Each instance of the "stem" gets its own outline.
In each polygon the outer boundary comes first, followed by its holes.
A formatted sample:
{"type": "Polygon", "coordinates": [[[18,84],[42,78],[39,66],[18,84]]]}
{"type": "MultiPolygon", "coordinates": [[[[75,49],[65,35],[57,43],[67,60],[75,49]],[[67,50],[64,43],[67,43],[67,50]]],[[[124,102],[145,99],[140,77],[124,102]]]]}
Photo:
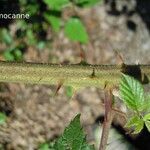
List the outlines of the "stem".
{"type": "Polygon", "coordinates": [[[109,132],[114,116],[114,111],[112,109],[112,102],[113,96],[111,92],[112,91],[106,91],[105,94],[105,113],[103,127],[101,139],[100,143],[99,150],[105,150],[107,146],[108,136],[109,136],[109,132]]]}
{"type": "MultiPolygon", "coordinates": [[[[121,65],[100,65],[80,64],[67,65],[51,64],[44,64],[32,63],[28,63],[22,62],[24,63],[4,62],[0,62],[0,81],[3,82],[15,82],[20,83],[41,84],[57,84],[61,82],[64,85],[69,85],[79,87],[81,87],[92,86],[104,88],[106,82],[110,84],[111,85],[118,85],[121,76],[124,69],[121,65]]],[[[150,80],[150,66],[148,65],[140,65],[141,72],[144,72],[150,80]]],[[[132,67],[133,65],[128,66],[126,67],[132,67]]]]}

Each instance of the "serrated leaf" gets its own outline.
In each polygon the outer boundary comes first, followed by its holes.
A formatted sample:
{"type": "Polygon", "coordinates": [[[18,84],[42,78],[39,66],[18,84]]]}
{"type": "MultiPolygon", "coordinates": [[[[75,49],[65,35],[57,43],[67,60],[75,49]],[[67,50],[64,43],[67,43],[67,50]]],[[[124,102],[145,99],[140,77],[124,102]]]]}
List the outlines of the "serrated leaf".
{"type": "Polygon", "coordinates": [[[144,102],[145,98],[144,100],[144,91],[142,85],[137,80],[132,77],[123,74],[123,75],[120,85],[120,94],[121,98],[127,106],[128,107],[131,109],[133,109],[135,111],[141,111],[144,109],[142,109],[144,102]]]}
{"type": "Polygon", "coordinates": [[[73,17],[69,19],[65,25],[65,29],[64,30],[66,35],[70,40],[74,41],[78,41],[82,43],[87,43],[88,41],[88,35],[85,28],[83,24],[80,20],[81,19],[73,17]]]}
{"type": "Polygon", "coordinates": [[[150,95],[145,95],[145,102],[143,103],[142,110],[144,110],[144,112],[150,112],[150,95]]]}
{"type": "Polygon", "coordinates": [[[137,133],[141,132],[142,128],[143,130],[144,125],[144,121],[140,118],[137,116],[132,117],[126,124],[125,127],[129,128],[133,128],[134,131],[133,134],[139,134],[137,133]]]}
{"type": "Polygon", "coordinates": [[[0,112],[0,125],[5,123],[7,118],[7,117],[4,113],[0,112]]]}
{"type": "Polygon", "coordinates": [[[133,116],[135,117],[130,118],[126,124],[125,127],[130,128],[136,125],[139,119],[139,117],[137,116],[133,116]]]}
{"type": "Polygon", "coordinates": [[[80,124],[80,115],[77,115],[71,122],[68,127],[66,127],[63,134],[56,142],[54,146],[55,149],[58,150],[65,150],[69,149],[76,150],[93,150],[93,147],[92,147],[87,144],[85,136],[82,128],[80,124]]]}
{"type": "Polygon", "coordinates": [[[59,32],[61,25],[61,18],[58,16],[46,13],[44,15],[45,18],[51,26],[52,28],[55,32],[59,32]]]}
{"type": "Polygon", "coordinates": [[[145,121],[145,125],[147,128],[150,133],[150,121],[145,121]]]}
{"type": "Polygon", "coordinates": [[[102,1],[100,0],[73,0],[76,2],[74,3],[81,7],[89,7],[93,6],[98,3],[102,1]]]}
{"type": "Polygon", "coordinates": [[[44,1],[48,6],[50,9],[55,10],[60,10],[64,8],[65,6],[69,5],[70,1],[68,0],[44,0],[44,1]]]}
{"type": "Polygon", "coordinates": [[[150,120],[150,113],[149,113],[147,114],[143,117],[143,120],[146,121],[150,120]]]}
{"type": "Polygon", "coordinates": [[[140,133],[144,126],[144,122],[141,118],[137,124],[136,123],[135,129],[133,133],[133,134],[137,134],[140,133]]]}

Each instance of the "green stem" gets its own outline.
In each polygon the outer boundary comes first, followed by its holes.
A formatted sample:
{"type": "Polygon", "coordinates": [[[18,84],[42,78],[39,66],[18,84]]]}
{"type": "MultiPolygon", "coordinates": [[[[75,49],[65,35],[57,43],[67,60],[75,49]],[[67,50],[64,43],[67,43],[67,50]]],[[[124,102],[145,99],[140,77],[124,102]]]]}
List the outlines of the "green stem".
{"type": "MultiPolygon", "coordinates": [[[[118,85],[121,76],[123,71],[122,65],[100,65],[80,64],[67,65],[51,64],[46,64],[28,63],[22,62],[24,63],[4,62],[0,62],[0,81],[3,82],[27,83],[34,84],[57,84],[61,82],[65,85],[71,85],[77,87],[81,87],[92,86],[99,87],[103,88],[105,86],[106,82],[112,85],[118,85]]],[[[141,71],[145,73],[150,80],[150,66],[148,65],[141,65],[140,67],[141,71]]]]}

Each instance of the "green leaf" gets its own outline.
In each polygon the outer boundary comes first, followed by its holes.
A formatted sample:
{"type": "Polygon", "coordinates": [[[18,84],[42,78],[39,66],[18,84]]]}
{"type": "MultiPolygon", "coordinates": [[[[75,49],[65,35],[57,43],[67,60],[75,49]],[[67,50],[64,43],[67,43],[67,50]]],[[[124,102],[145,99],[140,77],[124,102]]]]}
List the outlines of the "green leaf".
{"type": "Polygon", "coordinates": [[[141,83],[136,80],[132,77],[123,74],[123,75],[120,85],[120,94],[121,98],[127,106],[128,107],[131,109],[133,109],[135,111],[141,111],[143,110],[144,100],[145,102],[144,95],[144,91],[142,86],[141,83]]]}
{"type": "Polygon", "coordinates": [[[98,3],[102,1],[100,0],[74,0],[75,4],[81,7],[89,7],[93,6],[98,3]]]}
{"type": "Polygon", "coordinates": [[[8,49],[3,53],[5,60],[10,61],[16,61],[14,60],[19,61],[23,59],[23,55],[20,49],[16,48],[10,48],[8,49]]]}
{"type": "Polygon", "coordinates": [[[11,44],[13,40],[10,34],[7,29],[2,29],[2,39],[6,44],[10,45],[11,44]]]}
{"type": "Polygon", "coordinates": [[[70,1],[68,0],[44,0],[44,1],[48,6],[51,10],[60,10],[64,8],[65,7],[70,4],[70,1]]]}
{"type": "Polygon", "coordinates": [[[73,88],[71,86],[67,86],[66,89],[66,94],[70,99],[72,97],[73,93],[73,88]]]}
{"type": "Polygon", "coordinates": [[[7,49],[3,54],[4,57],[6,61],[14,61],[15,59],[14,55],[9,51],[7,49]]]}
{"type": "Polygon", "coordinates": [[[142,108],[144,111],[145,112],[150,112],[150,95],[146,95],[145,93],[145,101],[142,107],[142,108]]]}
{"type": "Polygon", "coordinates": [[[31,15],[29,16],[37,15],[38,11],[39,11],[39,7],[38,3],[32,3],[34,4],[30,4],[26,5],[25,9],[25,13],[31,15]]]}
{"type": "Polygon", "coordinates": [[[49,150],[49,144],[47,143],[42,143],[40,146],[39,150],[49,150]]]}
{"type": "Polygon", "coordinates": [[[69,149],[74,150],[94,150],[94,148],[93,147],[88,145],[86,141],[86,139],[82,128],[80,124],[80,115],[77,115],[71,122],[68,127],[66,127],[64,132],[62,136],[57,140],[54,146],[55,150],[68,150],[66,149],[71,150],[69,149]]]}
{"type": "Polygon", "coordinates": [[[60,30],[61,24],[61,20],[60,16],[59,16],[52,14],[45,13],[44,16],[45,18],[52,27],[52,28],[55,32],[59,32],[60,30]]]}
{"type": "Polygon", "coordinates": [[[0,125],[5,123],[7,118],[7,117],[4,113],[0,112],[0,125]]]}
{"type": "Polygon", "coordinates": [[[126,124],[125,127],[129,128],[133,128],[134,131],[133,134],[139,134],[137,133],[141,132],[141,130],[142,130],[144,126],[144,122],[143,119],[142,119],[137,116],[132,117],[126,124]]]}
{"type": "Polygon", "coordinates": [[[145,121],[145,125],[147,128],[150,133],[150,121],[145,121]]]}
{"type": "Polygon", "coordinates": [[[27,41],[29,45],[35,45],[37,42],[36,38],[32,30],[33,29],[28,29],[26,33],[27,39],[27,41]]]}
{"type": "Polygon", "coordinates": [[[143,117],[143,120],[146,121],[150,120],[150,113],[149,113],[147,114],[143,117]]]}
{"type": "Polygon", "coordinates": [[[70,18],[65,25],[65,33],[68,38],[73,41],[78,41],[82,43],[87,43],[88,41],[88,35],[85,28],[83,24],[80,20],[81,19],[75,18],[70,18]]]}
{"type": "Polygon", "coordinates": [[[15,49],[14,52],[14,56],[16,61],[19,61],[23,59],[23,55],[20,49],[15,49]]]}
{"type": "Polygon", "coordinates": [[[40,49],[40,50],[45,48],[46,42],[44,41],[39,41],[38,45],[37,43],[37,48],[40,49]]]}

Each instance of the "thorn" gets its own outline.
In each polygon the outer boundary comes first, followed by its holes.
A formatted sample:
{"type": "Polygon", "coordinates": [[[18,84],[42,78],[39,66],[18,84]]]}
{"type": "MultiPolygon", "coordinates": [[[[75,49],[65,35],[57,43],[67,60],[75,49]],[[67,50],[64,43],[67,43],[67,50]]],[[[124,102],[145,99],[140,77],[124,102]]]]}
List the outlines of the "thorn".
{"type": "Polygon", "coordinates": [[[63,84],[64,83],[60,82],[57,87],[54,95],[55,97],[58,93],[58,91],[59,91],[63,84]]]}
{"type": "Polygon", "coordinates": [[[95,68],[93,68],[92,75],[91,73],[90,78],[92,78],[96,77],[95,72],[95,68]]]}
{"type": "Polygon", "coordinates": [[[107,87],[108,83],[108,81],[105,81],[103,89],[104,91],[107,87]]]}
{"type": "Polygon", "coordinates": [[[119,65],[125,64],[124,63],[123,56],[116,50],[114,50],[115,54],[117,57],[117,61],[119,65]]]}

